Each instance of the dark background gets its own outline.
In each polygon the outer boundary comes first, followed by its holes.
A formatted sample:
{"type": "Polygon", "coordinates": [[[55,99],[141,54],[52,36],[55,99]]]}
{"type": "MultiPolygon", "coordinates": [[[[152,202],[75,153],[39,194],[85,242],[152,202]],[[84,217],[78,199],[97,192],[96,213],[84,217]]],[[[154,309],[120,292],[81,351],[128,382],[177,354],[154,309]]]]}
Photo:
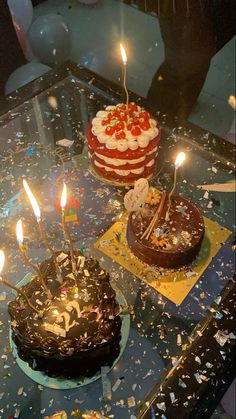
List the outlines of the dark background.
{"type": "MultiPolygon", "coordinates": [[[[0,96],[4,95],[4,87],[7,80],[9,76],[15,69],[21,65],[25,64],[27,62],[20,47],[14,28],[12,22],[11,17],[7,3],[7,0],[0,0],[0,96]]],[[[32,0],[33,7],[42,2],[46,0],[32,0]]]]}

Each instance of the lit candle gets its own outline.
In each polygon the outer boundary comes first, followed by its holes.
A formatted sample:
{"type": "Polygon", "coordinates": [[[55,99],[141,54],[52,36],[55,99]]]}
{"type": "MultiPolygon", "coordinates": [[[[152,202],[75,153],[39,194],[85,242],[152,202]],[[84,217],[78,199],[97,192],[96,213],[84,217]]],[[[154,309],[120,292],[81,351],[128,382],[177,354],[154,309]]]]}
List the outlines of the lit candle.
{"type": "Polygon", "coordinates": [[[29,300],[26,294],[20,289],[19,289],[8,281],[9,280],[4,279],[1,275],[3,268],[5,260],[5,255],[3,251],[4,250],[0,250],[0,282],[14,290],[20,295],[23,297],[29,307],[38,314],[38,315],[41,319],[43,316],[43,312],[39,310],[35,307],[33,305],[29,300]]]}
{"type": "Polygon", "coordinates": [[[65,210],[67,199],[67,188],[65,183],[64,182],[60,201],[62,220],[62,224],[65,237],[69,242],[71,259],[72,267],[72,272],[75,273],[76,269],[76,264],[74,254],[73,244],[72,239],[67,228],[65,220],[65,210]]]}
{"type": "Polygon", "coordinates": [[[49,299],[52,299],[51,293],[49,289],[48,289],[46,285],[42,274],[38,266],[39,265],[35,265],[31,262],[26,253],[26,250],[23,241],[23,228],[22,221],[21,219],[17,221],[16,228],[16,235],[19,246],[19,249],[23,259],[27,265],[31,267],[37,274],[39,277],[43,287],[45,290],[47,294],[49,299]]]}
{"type": "Polygon", "coordinates": [[[47,249],[48,249],[52,256],[56,270],[58,280],[61,284],[62,280],[61,273],[59,265],[57,261],[55,253],[53,249],[50,245],[47,238],[42,226],[41,216],[41,212],[38,204],[36,199],[33,194],[26,180],[24,178],[23,181],[23,185],[29,199],[35,215],[37,222],[38,227],[42,241],[44,242],[47,249]]]}
{"type": "Polygon", "coordinates": [[[176,187],[177,177],[177,171],[185,159],[185,154],[184,152],[180,152],[177,156],[174,165],[174,179],[173,186],[169,194],[168,195],[168,201],[166,214],[165,219],[167,222],[169,219],[169,213],[171,202],[171,198],[173,194],[176,187]]]}
{"type": "Polygon", "coordinates": [[[126,105],[127,111],[128,113],[129,96],[128,91],[126,85],[126,72],[127,60],[127,56],[124,48],[122,44],[120,42],[120,50],[123,63],[123,85],[126,95],[126,105]]]}

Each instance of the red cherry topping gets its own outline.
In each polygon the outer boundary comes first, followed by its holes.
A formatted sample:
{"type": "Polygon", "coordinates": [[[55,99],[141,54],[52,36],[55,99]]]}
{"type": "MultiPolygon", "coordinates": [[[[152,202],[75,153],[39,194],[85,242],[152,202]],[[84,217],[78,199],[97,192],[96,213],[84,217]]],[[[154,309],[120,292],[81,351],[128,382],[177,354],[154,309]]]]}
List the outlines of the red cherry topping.
{"type": "Polygon", "coordinates": [[[101,123],[103,126],[108,125],[110,122],[110,120],[108,119],[103,119],[101,123]]]}
{"type": "Polygon", "coordinates": [[[131,131],[133,127],[132,123],[127,123],[126,127],[127,129],[127,130],[131,131]]]}
{"type": "Polygon", "coordinates": [[[115,126],[107,126],[105,130],[105,133],[108,135],[113,135],[115,131],[115,126]]]}
{"type": "Polygon", "coordinates": [[[140,122],[140,127],[144,130],[148,130],[150,127],[150,123],[147,121],[142,121],[144,122],[140,122]]]}
{"type": "Polygon", "coordinates": [[[133,117],[131,121],[133,125],[139,125],[139,119],[137,117],[133,117]]]}
{"type": "Polygon", "coordinates": [[[135,103],[131,102],[130,104],[129,102],[128,108],[132,111],[137,111],[138,109],[137,105],[135,103]]]}
{"type": "Polygon", "coordinates": [[[126,117],[126,113],[122,112],[121,111],[119,117],[120,121],[126,121],[127,115],[126,117]]]}
{"type": "Polygon", "coordinates": [[[141,134],[141,130],[138,126],[134,126],[136,127],[132,128],[131,133],[132,135],[137,136],[141,134]]]}
{"type": "Polygon", "coordinates": [[[141,111],[138,116],[140,117],[138,118],[142,118],[147,119],[149,118],[149,116],[148,112],[144,111],[141,111]]]}
{"type": "Polygon", "coordinates": [[[117,109],[113,111],[113,116],[117,118],[121,117],[120,116],[120,113],[118,109],[117,109]]]}
{"type": "Polygon", "coordinates": [[[118,133],[117,131],[115,135],[116,139],[124,139],[125,137],[125,132],[123,131],[119,131],[118,133]]]}
{"type": "Polygon", "coordinates": [[[124,129],[124,122],[120,121],[117,123],[116,123],[115,127],[117,131],[119,131],[124,129]]]}

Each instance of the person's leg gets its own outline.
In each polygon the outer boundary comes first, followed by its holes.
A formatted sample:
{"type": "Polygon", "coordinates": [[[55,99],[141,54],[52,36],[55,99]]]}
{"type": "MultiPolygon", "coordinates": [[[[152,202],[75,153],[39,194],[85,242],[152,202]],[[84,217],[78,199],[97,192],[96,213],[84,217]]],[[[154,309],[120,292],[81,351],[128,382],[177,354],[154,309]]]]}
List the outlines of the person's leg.
{"type": "Polygon", "coordinates": [[[215,45],[211,22],[205,17],[194,14],[189,16],[172,14],[170,17],[159,17],[161,32],[165,47],[165,60],[155,74],[148,92],[147,99],[151,105],[162,113],[166,113],[170,115],[177,116],[181,119],[186,119],[190,113],[195,103],[204,83],[209,67],[211,58],[215,51],[215,45]]]}
{"type": "Polygon", "coordinates": [[[236,4],[235,0],[218,0],[205,3],[194,1],[174,3],[179,6],[175,10],[171,9],[172,2],[164,1],[165,8],[164,13],[159,15],[159,19],[162,37],[165,45],[165,60],[155,74],[148,92],[147,100],[162,113],[166,113],[177,116],[181,119],[186,119],[192,110],[195,104],[206,78],[212,56],[224,46],[236,34],[236,4]]]}
{"type": "Polygon", "coordinates": [[[215,35],[216,43],[216,50],[218,51],[225,46],[225,44],[229,42],[233,37],[236,33],[236,0],[218,0],[216,1],[212,1],[212,6],[209,12],[211,19],[213,23],[213,27],[215,35]]]}

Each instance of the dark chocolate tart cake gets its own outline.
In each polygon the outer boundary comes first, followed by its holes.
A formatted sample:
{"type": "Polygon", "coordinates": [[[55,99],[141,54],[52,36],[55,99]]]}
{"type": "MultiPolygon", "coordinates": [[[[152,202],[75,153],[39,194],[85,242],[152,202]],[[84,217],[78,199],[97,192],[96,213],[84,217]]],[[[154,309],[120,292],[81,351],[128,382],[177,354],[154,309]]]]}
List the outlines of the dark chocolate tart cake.
{"type": "Polygon", "coordinates": [[[166,200],[160,217],[149,238],[141,237],[150,223],[159,204],[161,199],[161,193],[153,189],[147,196],[146,204],[143,209],[136,213],[131,213],[128,218],[126,234],[128,245],[135,256],[150,265],[154,265],[165,268],[179,268],[191,264],[199,252],[204,235],[204,221],[198,208],[190,201],[180,196],[176,195],[171,197],[171,203],[169,213],[169,221],[164,220],[167,209],[168,201],[166,200]]]}
{"type": "Polygon", "coordinates": [[[76,259],[79,263],[76,275],[72,275],[71,260],[67,252],[56,253],[62,272],[62,283],[58,282],[52,258],[41,263],[40,269],[44,276],[47,286],[51,292],[53,298],[49,300],[40,281],[36,276],[26,285],[22,287],[32,304],[39,310],[43,312],[42,318],[26,304],[22,296],[17,296],[15,300],[9,303],[8,309],[11,319],[12,337],[17,348],[19,357],[30,365],[32,369],[42,371],[51,377],[79,378],[92,376],[100,370],[101,366],[111,366],[120,353],[121,321],[119,313],[120,308],[116,300],[116,294],[110,284],[109,275],[100,266],[98,262],[92,258],[86,258],[76,251],[76,259]]]}

